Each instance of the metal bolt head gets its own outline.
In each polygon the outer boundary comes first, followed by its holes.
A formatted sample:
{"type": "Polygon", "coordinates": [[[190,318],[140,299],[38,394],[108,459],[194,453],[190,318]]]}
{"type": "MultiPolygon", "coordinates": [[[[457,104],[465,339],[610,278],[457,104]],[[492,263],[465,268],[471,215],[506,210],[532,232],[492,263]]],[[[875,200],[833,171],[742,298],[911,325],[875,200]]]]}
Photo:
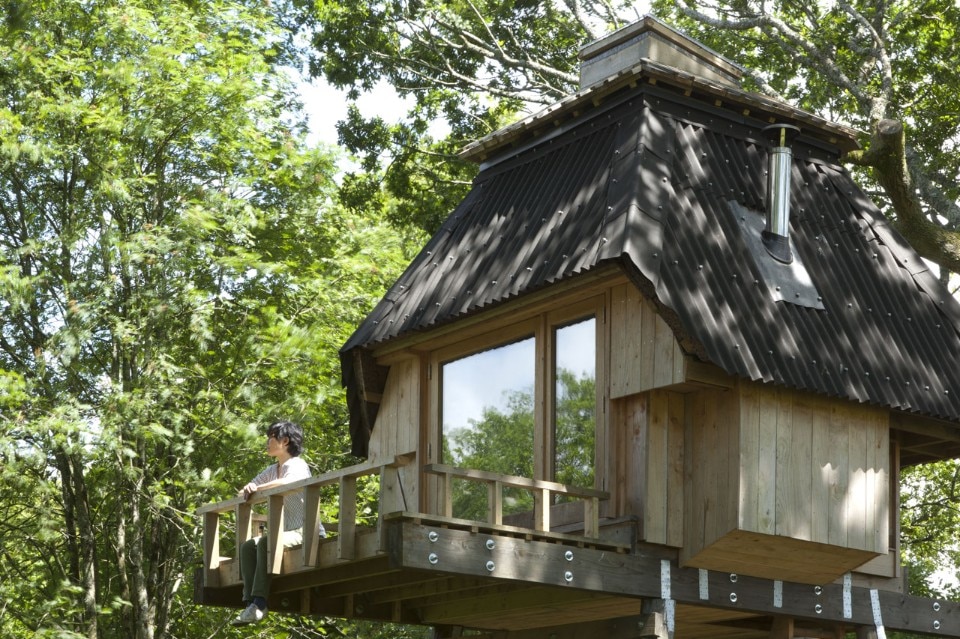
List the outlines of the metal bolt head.
{"type": "Polygon", "coordinates": [[[435,553],[430,553],[428,556],[428,560],[430,564],[435,565],[438,563],[439,559],[438,555],[435,553]]]}
{"type": "Polygon", "coordinates": [[[495,562],[491,560],[488,560],[485,565],[487,571],[492,572],[494,571],[495,567],[495,562]]]}
{"type": "Polygon", "coordinates": [[[428,540],[431,542],[437,542],[439,538],[439,533],[436,531],[430,531],[428,534],[428,540]]]}
{"type": "Polygon", "coordinates": [[[731,573],[729,577],[731,583],[736,583],[738,579],[738,578],[737,574],[733,573],[731,573]]]}
{"type": "Polygon", "coordinates": [[[485,543],[485,545],[488,550],[492,550],[496,547],[496,543],[494,539],[487,539],[485,543]]]}
{"type": "Polygon", "coordinates": [[[568,561],[572,561],[574,557],[573,551],[568,549],[565,553],[565,559],[568,561]]]}
{"type": "Polygon", "coordinates": [[[564,578],[567,583],[572,582],[573,578],[573,573],[570,571],[566,571],[564,574],[564,578]]]}

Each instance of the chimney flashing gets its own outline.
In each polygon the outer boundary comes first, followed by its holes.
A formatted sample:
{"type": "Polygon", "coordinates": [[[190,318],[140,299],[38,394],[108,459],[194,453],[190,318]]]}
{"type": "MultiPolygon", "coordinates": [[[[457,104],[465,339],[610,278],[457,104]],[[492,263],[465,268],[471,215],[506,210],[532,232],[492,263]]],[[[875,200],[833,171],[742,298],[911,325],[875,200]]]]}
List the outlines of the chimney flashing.
{"type": "Polygon", "coordinates": [[[698,77],[740,89],[743,68],[650,15],[646,15],[639,21],[626,26],[582,48],[579,55],[581,61],[580,90],[598,83],[636,65],[642,60],[651,60],[692,74],[698,77]]]}

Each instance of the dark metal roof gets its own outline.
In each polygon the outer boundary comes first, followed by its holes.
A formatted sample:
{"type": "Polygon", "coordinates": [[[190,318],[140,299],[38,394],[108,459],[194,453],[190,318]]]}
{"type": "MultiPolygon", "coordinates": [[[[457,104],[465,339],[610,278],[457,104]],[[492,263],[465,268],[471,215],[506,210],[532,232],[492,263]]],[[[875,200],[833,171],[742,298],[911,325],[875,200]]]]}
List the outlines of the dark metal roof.
{"type": "Polygon", "coordinates": [[[357,355],[395,338],[433,327],[605,264],[618,263],[659,308],[692,353],[719,366],[732,375],[954,421],[960,420],[960,308],[838,162],[839,149],[825,144],[822,137],[802,134],[794,146],[791,231],[793,244],[822,300],[823,310],[777,300],[743,237],[738,215],[763,215],[767,146],[760,131],[768,122],[692,100],[662,87],[641,84],[628,89],[580,119],[482,169],[471,192],[342,349],[345,385],[355,394],[357,355]]]}

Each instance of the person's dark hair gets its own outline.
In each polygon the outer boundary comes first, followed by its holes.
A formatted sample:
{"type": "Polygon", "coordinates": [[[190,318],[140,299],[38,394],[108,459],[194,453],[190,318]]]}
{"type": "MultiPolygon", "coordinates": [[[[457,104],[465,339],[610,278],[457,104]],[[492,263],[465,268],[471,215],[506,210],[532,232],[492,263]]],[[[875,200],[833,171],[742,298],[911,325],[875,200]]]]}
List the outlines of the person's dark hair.
{"type": "Polygon", "coordinates": [[[287,451],[292,456],[297,456],[301,453],[303,444],[303,431],[301,426],[293,422],[287,421],[279,421],[270,425],[267,430],[267,436],[274,436],[278,441],[288,437],[287,451]]]}

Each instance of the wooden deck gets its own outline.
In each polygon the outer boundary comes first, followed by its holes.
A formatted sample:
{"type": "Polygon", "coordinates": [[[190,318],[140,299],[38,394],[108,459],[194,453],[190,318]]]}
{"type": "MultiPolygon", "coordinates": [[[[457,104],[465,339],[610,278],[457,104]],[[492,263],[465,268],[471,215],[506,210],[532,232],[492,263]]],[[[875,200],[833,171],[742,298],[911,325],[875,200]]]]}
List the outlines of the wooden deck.
{"type": "MultiPolygon", "coordinates": [[[[446,515],[400,511],[381,515],[374,526],[356,525],[356,482],[359,477],[382,474],[411,460],[400,456],[387,465],[360,465],[265,492],[258,498],[269,503],[268,530],[276,530],[282,520],[282,495],[292,490],[302,490],[308,505],[308,524],[314,528],[320,490],[336,485],[341,499],[341,521],[329,526],[335,531],[326,539],[307,532],[302,547],[271,550],[272,581],[270,607],[274,611],[435,626],[439,637],[455,636],[460,628],[478,629],[491,639],[537,639],[594,636],[630,639],[641,636],[639,629],[657,619],[670,628],[675,639],[744,639],[810,637],[840,637],[851,631],[869,638],[879,627],[940,636],[960,636],[960,606],[857,585],[850,578],[820,587],[679,566],[677,549],[638,543],[636,520],[600,520],[561,532],[550,529],[549,514],[537,513],[534,528],[458,519],[446,515]]],[[[202,605],[238,607],[240,603],[239,565],[235,556],[221,557],[220,547],[237,546],[253,532],[251,504],[235,499],[202,507],[198,512],[204,523],[204,562],[196,580],[195,599],[202,605]],[[220,520],[240,523],[232,530],[220,520]]],[[[596,515],[595,494],[588,494],[584,513],[596,515]]],[[[561,485],[542,482],[533,488],[550,492],[561,485]]],[[[498,478],[497,482],[509,484],[518,478],[498,478]]],[[[453,475],[445,467],[428,470],[453,475]]],[[[486,482],[492,479],[482,474],[475,479],[486,482]]]]}

